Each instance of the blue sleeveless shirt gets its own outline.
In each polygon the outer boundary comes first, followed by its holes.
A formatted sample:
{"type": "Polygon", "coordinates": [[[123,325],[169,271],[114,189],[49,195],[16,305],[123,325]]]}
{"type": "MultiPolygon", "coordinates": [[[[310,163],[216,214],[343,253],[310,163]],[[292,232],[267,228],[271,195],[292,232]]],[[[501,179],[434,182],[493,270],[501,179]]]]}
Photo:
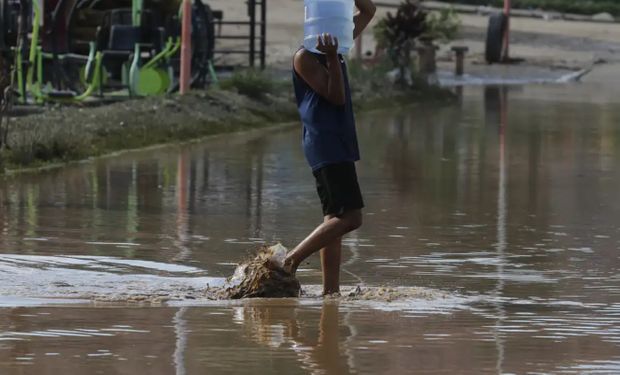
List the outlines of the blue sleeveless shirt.
{"type": "MultiPolygon", "coordinates": [[[[346,65],[343,58],[339,54],[345,89],[345,104],[341,106],[334,105],[311,88],[293,68],[293,80],[298,109],[303,127],[302,132],[302,143],[305,156],[313,171],[331,164],[342,162],[354,162],[360,159],[349,83],[346,65]]],[[[312,53],[322,65],[327,66],[326,58],[323,54],[312,53]]]]}

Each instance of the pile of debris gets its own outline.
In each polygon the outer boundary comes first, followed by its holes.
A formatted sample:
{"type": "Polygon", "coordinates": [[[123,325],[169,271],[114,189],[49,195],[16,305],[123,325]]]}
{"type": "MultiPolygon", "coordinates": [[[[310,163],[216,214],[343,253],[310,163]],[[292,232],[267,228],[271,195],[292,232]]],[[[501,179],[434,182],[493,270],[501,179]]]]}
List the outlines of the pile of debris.
{"type": "Polygon", "coordinates": [[[285,271],[282,266],[287,250],[284,246],[279,244],[269,247],[262,247],[254,257],[238,265],[234,273],[227,281],[227,285],[221,292],[220,297],[226,299],[255,298],[274,298],[299,297],[301,288],[300,284],[295,276],[285,271]]]}

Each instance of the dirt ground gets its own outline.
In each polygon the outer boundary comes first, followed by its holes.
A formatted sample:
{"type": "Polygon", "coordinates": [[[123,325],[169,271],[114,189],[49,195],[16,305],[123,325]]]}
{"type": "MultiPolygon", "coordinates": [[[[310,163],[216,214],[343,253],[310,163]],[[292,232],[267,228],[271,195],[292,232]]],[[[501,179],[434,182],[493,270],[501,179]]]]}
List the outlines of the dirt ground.
{"type": "MultiPolygon", "coordinates": [[[[525,60],[517,66],[501,69],[501,74],[517,76],[530,74],[534,66],[539,71],[541,67],[553,70],[559,68],[578,69],[595,67],[593,73],[606,64],[604,78],[609,71],[620,73],[620,59],[620,23],[614,24],[521,18],[513,18],[511,22],[511,55],[525,60]]],[[[301,44],[303,33],[303,1],[277,0],[268,0],[267,57],[268,63],[277,67],[287,67],[293,52],[301,44]]],[[[450,46],[455,45],[467,45],[470,49],[467,65],[469,71],[484,73],[486,64],[482,64],[487,20],[486,16],[467,14],[461,15],[462,26],[461,35],[449,45],[442,47],[439,53],[440,60],[451,60],[450,46]]],[[[208,0],[211,7],[224,10],[225,20],[247,19],[247,9],[245,3],[226,0],[208,0]]],[[[363,36],[363,50],[370,53],[374,50],[374,41],[370,29],[363,36]]],[[[391,9],[380,7],[375,21],[385,15],[391,9]]],[[[229,29],[225,33],[246,32],[243,28],[229,29]]],[[[382,0],[383,3],[399,4],[399,0],[382,0]]],[[[447,69],[451,64],[444,64],[443,68],[447,69]]],[[[489,68],[491,73],[498,69],[489,68]]]]}

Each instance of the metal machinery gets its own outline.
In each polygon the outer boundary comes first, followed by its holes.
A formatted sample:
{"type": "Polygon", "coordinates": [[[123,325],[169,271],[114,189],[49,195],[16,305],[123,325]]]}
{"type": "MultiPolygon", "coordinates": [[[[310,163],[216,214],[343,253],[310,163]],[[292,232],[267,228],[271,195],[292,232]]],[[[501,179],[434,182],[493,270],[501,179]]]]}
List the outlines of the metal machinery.
{"type": "MultiPolygon", "coordinates": [[[[180,32],[180,0],[0,0],[0,53],[3,58],[12,62],[17,98],[20,103],[42,103],[48,101],[81,101],[93,96],[106,97],[155,95],[175,91],[178,87],[180,32]],[[24,27],[21,44],[18,40],[20,19],[24,27]]],[[[265,63],[266,1],[248,0],[248,21],[224,21],[222,12],[213,10],[200,0],[192,0],[192,86],[203,87],[217,80],[213,63],[215,55],[248,54],[248,65],[254,66],[257,53],[263,68],[265,63]],[[248,41],[248,49],[229,50],[216,48],[217,39],[244,39],[248,41]],[[224,25],[248,25],[249,35],[224,35],[221,30],[224,25]],[[257,8],[261,8],[259,21],[257,21],[257,8]]]]}

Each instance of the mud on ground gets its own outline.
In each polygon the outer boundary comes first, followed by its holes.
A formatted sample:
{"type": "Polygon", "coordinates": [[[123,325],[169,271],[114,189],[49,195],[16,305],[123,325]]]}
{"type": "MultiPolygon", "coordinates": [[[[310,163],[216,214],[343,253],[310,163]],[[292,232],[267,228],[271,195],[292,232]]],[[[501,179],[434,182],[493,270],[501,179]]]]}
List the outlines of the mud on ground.
{"type": "Polygon", "coordinates": [[[279,96],[268,95],[259,101],[232,91],[212,89],[207,91],[193,92],[185,96],[156,97],[130,100],[93,107],[82,107],[53,105],[46,107],[43,113],[25,117],[11,119],[8,142],[11,148],[2,152],[7,169],[38,166],[51,163],[77,160],[121,150],[132,149],[159,144],[193,140],[210,135],[263,127],[293,120],[298,115],[287,93],[279,96]]]}
{"type": "MultiPolygon", "coordinates": [[[[292,86],[289,79],[281,79],[282,71],[272,71],[257,79],[257,73],[248,73],[246,77],[236,78],[237,85],[242,87],[221,85],[226,89],[214,88],[204,91],[196,91],[184,96],[175,95],[137,99],[95,106],[71,106],[47,105],[41,114],[9,119],[10,129],[8,139],[9,148],[0,153],[0,164],[11,172],[94,157],[122,150],[135,149],[160,144],[198,140],[207,136],[268,127],[299,120],[293,96],[292,86]]],[[[452,100],[453,96],[448,90],[422,85],[405,89],[395,87],[385,80],[383,71],[351,64],[350,72],[354,103],[357,111],[406,105],[420,102],[452,100]]]]}

